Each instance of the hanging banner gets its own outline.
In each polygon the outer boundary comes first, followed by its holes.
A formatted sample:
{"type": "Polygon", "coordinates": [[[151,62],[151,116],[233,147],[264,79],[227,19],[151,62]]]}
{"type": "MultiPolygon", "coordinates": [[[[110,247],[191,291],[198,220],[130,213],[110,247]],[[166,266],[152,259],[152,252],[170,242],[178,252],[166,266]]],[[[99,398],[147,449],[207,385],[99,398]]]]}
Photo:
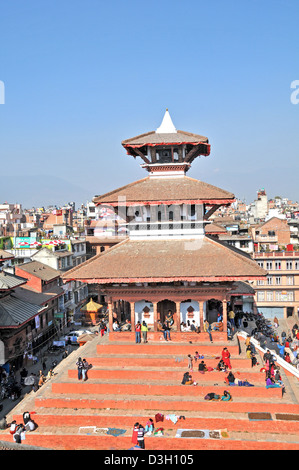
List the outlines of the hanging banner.
{"type": "Polygon", "coordinates": [[[38,329],[40,328],[40,318],[38,314],[35,318],[35,328],[38,329]]]}

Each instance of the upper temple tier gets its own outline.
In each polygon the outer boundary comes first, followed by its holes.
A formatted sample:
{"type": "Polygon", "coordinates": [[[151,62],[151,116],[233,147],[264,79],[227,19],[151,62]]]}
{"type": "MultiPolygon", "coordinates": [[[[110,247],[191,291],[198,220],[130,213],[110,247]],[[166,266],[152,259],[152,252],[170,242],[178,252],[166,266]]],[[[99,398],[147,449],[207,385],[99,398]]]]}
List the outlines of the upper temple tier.
{"type": "Polygon", "coordinates": [[[210,153],[210,145],[207,137],[179,130],[177,130],[173,124],[170,116],[168,110],[166,110],[163,120],[159,128],[155,131],[149,132],[123,141],[122,144],[129,155],[141,157],[144,163],[142,166],[154,176],[164,175],[168,175],[172,174],[176,176],[185,174],[190,167],[193,160],[200,155],[208,156],[210,153]]]}

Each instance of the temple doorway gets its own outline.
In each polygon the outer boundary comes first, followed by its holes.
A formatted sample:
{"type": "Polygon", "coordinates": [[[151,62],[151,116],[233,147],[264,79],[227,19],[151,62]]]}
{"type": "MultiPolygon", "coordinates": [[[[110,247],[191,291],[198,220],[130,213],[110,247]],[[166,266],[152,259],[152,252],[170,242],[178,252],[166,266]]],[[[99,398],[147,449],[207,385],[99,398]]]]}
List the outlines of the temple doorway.
{"type": "Polygon", "coordinates": [[[210,324],[218,321],[218,314],[222,314],[223,311],[222,302],[218,300],[215,299],[211,299],[207,301],[206,306],[206,318],[207,320],[210,324]]]}
{"type": "Polygon", "coordinates": [[[173,321],[174,320],[174,316],[176,312],[176,306],[175,302],[167,299],[164,300],[159,302],[158,303],[157,305],[158,317],[162,323],[166,320],[170,312],[173,317],[173,321]]]}
{"type": "Polygon", "coordinates": [[[114,302],[113,314],[113,318],[116,319],[121,322],[124,322],[131,319],[131,312],[130,303],[127,301],[123,300],[119,300],[114,302]]]}

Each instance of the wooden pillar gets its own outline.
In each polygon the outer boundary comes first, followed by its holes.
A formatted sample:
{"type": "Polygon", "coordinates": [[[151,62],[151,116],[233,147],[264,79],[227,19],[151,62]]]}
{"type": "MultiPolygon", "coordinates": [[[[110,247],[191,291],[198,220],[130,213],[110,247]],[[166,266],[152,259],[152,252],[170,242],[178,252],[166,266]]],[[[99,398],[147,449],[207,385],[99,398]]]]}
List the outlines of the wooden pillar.
{"type": "Polygon", "coordinates": [[[154,318],[154,332],[158,331],[157,330],[158,313],[157,306],[157,302],[153,302],[153,306],[154,318]]]}
{"type": "Polygon", "coordinates": [[[198,301],[199,305],[199,309],[200,325],[200,332],[204,332],[204,301],[198,301]]]}
{"type": "Polygon", "coordinates": [[[181,302],[179,301],[174,302],[176,303],[176,313],[175,317],[174,322],[176,326],[176,331],[179,332],[180,330],[180,308],[181,302]]]}
{"type": "Polygon", "coordinates": [[[118,300],[116,304],[116,311],[117,319],[120,323],[121,320],[121,317],[122,301],[120,300],[118,300]]]}
{"type": "Polygon", "coordinates": [[[131,326],[131,330],[134,331],[135,325],[135,302],[130,302],[130,310],[131,326]]]}
{"type": "Polygon", "coordinates": [[[112,298],[109,298],[108,302],[109,316],[109,329],[111,333],[113,330],[113,305],[112,298]]]}
{"type": "Polygon", "coordinates": [[[223,310],[223,331],[226,332],[227,332],[227,300],[225,299],[224,298],[222,302],[223,310]]]}

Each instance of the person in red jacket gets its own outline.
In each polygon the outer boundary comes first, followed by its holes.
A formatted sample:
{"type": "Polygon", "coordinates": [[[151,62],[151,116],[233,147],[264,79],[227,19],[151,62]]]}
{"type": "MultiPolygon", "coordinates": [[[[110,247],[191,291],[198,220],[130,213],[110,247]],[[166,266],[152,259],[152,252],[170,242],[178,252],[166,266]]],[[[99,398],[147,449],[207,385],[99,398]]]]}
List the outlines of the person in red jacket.
{"type": "Polygon", "coordinates": [[[231,367],[230,358],[230,354],[226,347],[224,349],[223,347],[222,355],[222,359],[227,368],[229,369],[233,368],[231,367]]]}
{"type": "Polygon", "coordinates": [[[141,325],[139,320],[135,326],[135,342],[137,343],[141,343],[141,325]]]}

